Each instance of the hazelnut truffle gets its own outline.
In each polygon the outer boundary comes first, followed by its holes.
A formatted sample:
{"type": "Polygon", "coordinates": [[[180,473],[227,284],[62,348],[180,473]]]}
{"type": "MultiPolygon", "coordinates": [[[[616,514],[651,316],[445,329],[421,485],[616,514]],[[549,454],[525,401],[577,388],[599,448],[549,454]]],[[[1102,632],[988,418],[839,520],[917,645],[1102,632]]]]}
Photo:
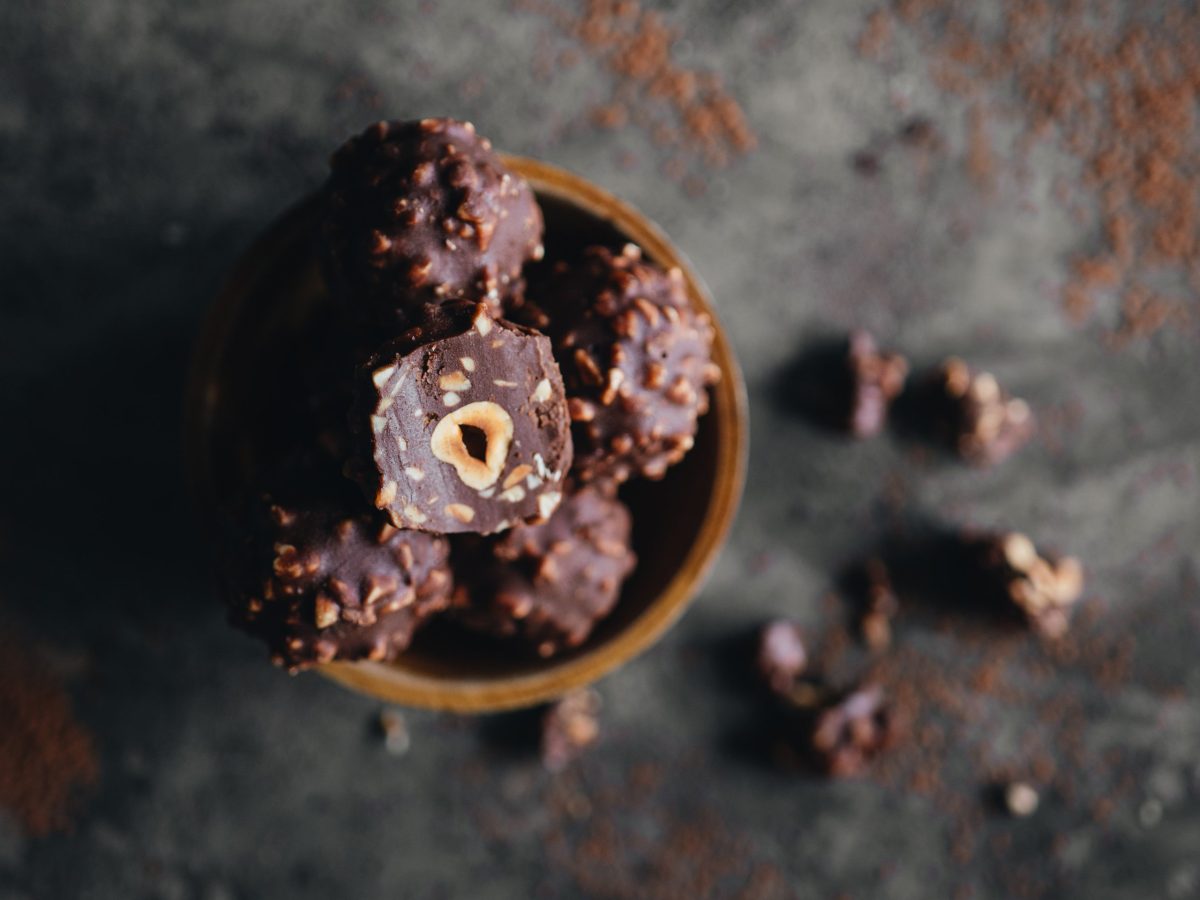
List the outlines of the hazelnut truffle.
{"type": "Polygon", "coordinates": [[[658,479],[692,447],[699,417],[709,408],[708,387],[720,378],[720,370],[710,359],[714,330],[709,316],[690,307],[679,269],[664,270],[645,260],[637,246],[628,243],[618,254],[599,246],[587,248],[579,264],[557,263],[531,281],[526,295],[514,299],[512,317],[550,334],[566,387],[575,445],[574,477],[583,482],[602,479],[621,483],[634,475],[658,479]]]}
{"type": "Polygon", "coordinates": [[[407,122],[379,122],[348,142],[332,158],[322,236],[326,269],[331,285],[361,318],[390,324],[419,320],[424,306],[452,299],[486,300],[497,314],[503,297],[526,261],[542,257],[543,215],[527,183],[508,169],[486,139],[477,135],[472,124],[439,118],[407,122]]]}
{"type": "Polygon", "coordinates": [[[395,526],[441,533],[494,533],[521,522],[546,520],[558,506],[573,452],[563,384],[548,338],[529,329],[490,317],[484,303],[447,312],[387,343],[362,366],[356,383],[356,401],[351,423],[356,451],[347,469],[377,508],[385,511],[395,526]]]}
{"type": "Polygon", "coordinates": [[[470,540],[455,544],[453,562],[461,578],[454,595],[455,616],[469,627],[501,636],[520,636],[532,644],[540,655],[546,657],[583,643],[598,622],[613,610],[622,583],[635,566],[635,556],[630,547],[631,518],[623,502],[590,485],[567,497],[546,524],[516,527],[496,538],[470,540]]]}
{"type": "Polygon", "coordinates": [[[227,582],[227,600],[232,622],[267,643],[275,663],[294,671],[331,660],[389,660],[408,647],[416,628],[432,615],[448,607],[451,585],[446,538],[397,529],[376,513],[361,511],[361,503],[347,503],[344,492],[326,491],[293,503],[263,494],[243,519],[245,530],[234,539],[227,582]]]}

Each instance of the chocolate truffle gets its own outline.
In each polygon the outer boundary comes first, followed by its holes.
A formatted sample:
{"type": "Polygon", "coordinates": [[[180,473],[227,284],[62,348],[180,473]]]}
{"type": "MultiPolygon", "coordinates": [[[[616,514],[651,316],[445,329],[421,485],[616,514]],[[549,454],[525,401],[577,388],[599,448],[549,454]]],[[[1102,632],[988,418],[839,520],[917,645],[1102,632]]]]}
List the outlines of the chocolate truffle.
{"type": "Polygon", "coordinates": [[[658,479],[692,447],[699,416],[708,411],[708,389],[721,375],[710,356],[715,331],[708,315],[689,306],[680,270],[665,271],[643,259],[638,247],[628,243],[617,255],[605,247],[588,247],[578,265],[558,263],[530,282],[527,296],[515,299],[512,317],[549,333],[564,376],[575,443],[575,467],[571,473],[582,482],[599,479],[622,482],[635,475],[658,479]]]}
{"type": "Polygon", "coordinates": [[[375,512],[361,512],[361,502],[344,503],[345,495],[330,491],[293,504],[264,495],[242,519],[248,526],[235,541],[227,583],[227,599],[232,623],[267,642],[274,662],[292,671],[334,660],[388,660],[407,648],[418,625],[448,606],[451,587],[447,539],[423,533],[398,530],[375,512]]]}
{"type": "Polygon", "coordinates": [[[620,586],[636,564],[630,545],[631,517],[623,502],[590,485],[567,497],[549,521],[542,525],[518,526],[498,537],[454,545],[454,565],[461,578],[454,595],[455,616],[467,626],[501,636],[519,635],[532,643],[541,656],[547,657],[584,642],[597,622],[610,613],[618,598],[620,586]]]}
{"type": "Polygon", "coordinates": [[[390,341],[361,368],[352,423],[358,449],[348,469],[377,508],[385,510],[395,526],[441,533],[468,532],[491,534],[522,522],[548,519],[562,499],[562,480],[571,463],[572,445],[563,385],[548,338],[529,329],[491,318],[484,303],[445,314],[390,341]]]}
{"type": "Polygon", "coordinates": [[[497,314],[504,294],[527,260],[542,258],[543,215],[526,181],[513,174],[471,124],[448,119],[424,119],[410,122],[379,122],[348,142],[332,157],[323,234],[326,269],[331,285],[362,318],[389,323],[419,320],[423,305],[453,299],[486,300],[497,314]]]}

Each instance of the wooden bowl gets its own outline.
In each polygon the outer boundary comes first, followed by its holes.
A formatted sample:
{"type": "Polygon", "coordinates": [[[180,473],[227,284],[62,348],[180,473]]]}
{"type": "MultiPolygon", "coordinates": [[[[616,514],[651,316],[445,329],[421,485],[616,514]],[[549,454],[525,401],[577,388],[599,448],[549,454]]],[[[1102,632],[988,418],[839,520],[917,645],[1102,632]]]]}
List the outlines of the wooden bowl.
{"type": "MultiPolygon", "coordinates": [[[[394,663],[335,663],[317,667],[317,671],[353,689],[399,704],[478,713],[527,706],[590,683],[648,648],[676,620],[703,583],[733,520],[743,487],[748,437],[747,405],[741,372],[704,286],[688,262],[657,227],[634,208],[573,173],[527,158],[505,157],[511,168],[526,178],[538,196],[545,215],[547,257],[555,258],[591,242],[618,246],[632,240],[656,263],[681,268],[692,304],[711,313],[716,324],[715,358],[724,376],[713,390],[710,412],[701,419],[694,448],[661,482],[635,481],[621,490],[634,515],[634,545],[639,561],[615,609],[581,648],[543,660],[517,644],[481,637],[437,621],[419,633],[411,648],[394,663]]],[[[288,348],[303,345],[297,337],[328,300],[311,248],[317,203],[312,197],[282,217],[252,247],[234,269],[209,314],[197,346],[187,397],[186,442],[189,471],[200,502],[210,516],[217,503],[247,486],[248,474],[271,440],[272,395],[263,371],[278,371],[274,361],[288,348]]]]}

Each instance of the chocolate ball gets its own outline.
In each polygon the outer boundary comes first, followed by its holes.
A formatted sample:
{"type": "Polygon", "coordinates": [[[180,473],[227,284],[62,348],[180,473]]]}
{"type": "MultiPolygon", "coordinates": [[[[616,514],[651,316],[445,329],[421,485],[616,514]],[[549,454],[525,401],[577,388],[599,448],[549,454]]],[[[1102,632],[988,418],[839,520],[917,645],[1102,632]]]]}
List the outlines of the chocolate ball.
{"type": "Polygon", "coordinates": [[[542,257],[543,215],[527,183],[508,169],[486,139],[477,135],[472,124],[439,118],[407,122],[379,122],[345,144],[332,158],[322,236],[326,271],[332,287],[362,319],[389,323],[419,321],[425,306],[451,299],[486,300],[497,314],[502,300],[526,261],[542,257]]]}
{"type": "Polygon", "coordinates": [[[709,316],[690,306],[679,269],[666,271],[644,259],[639,248],[628,243],[618,254],[601,246],[587,248],[578,264],[557,263],[530,279],[527,292],[511,299],[511,317],[544,331],[552,338],[566,389],[575,445],[573,476],[581,482],[605,480],[620,483],[635,475],[659,479],[693,446],[698,417],[708,410],[708,388],[721,377],[710,355],[715,332],[709,316]]]}
{"type": "Polygon", "coordinates": [[[232,622],[267,643],[274,662],[293,671],[333,660],[389,660],[407,648],[416,629],[432,615],[448,607],[452,583],[448,563],[449,544],[444,537],[397,529],[375,512],[365,512],[352,491],[325,490],[293,492],[289,500],[262,494],[238,519],[243,524],[232,540],[226,584],[226,597],[232,622]]]}
{"type": "Polygon", "coordinates": [[[547,657],[583,643],[598,622],[608,615],[616,604],[622,583],[635,566],[636,558],[630,547],[631,519],[627,506],[604,490],[589,485],[564,499],[557,512],[544,524],[519,526],[491,539],[460,539],[454,544],[453,565],[461,578],[454,595],[454,615],[469,627],[499,636],[518,636],[533,645],[539,655],[547,657]]]}

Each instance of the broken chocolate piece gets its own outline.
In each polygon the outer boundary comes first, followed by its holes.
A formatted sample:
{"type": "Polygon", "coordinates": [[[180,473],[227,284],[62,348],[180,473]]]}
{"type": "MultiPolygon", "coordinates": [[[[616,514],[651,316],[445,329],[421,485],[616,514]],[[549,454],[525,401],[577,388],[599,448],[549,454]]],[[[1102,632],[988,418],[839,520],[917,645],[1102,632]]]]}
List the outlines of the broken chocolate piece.
{"type": "Polygon", "coordinates": [[[547,523],[539,525],[520,525],[490,540],[457,542],[454,548],[453,564],[460,578],[454,597],[455,616],[469,627],[501,636],[518,635],[531,643],[543,658],[584,643],[595,625],[614,608],[623,582],[637,561],[630,547],[631,518],[623,502],[590,485],[568,496],[547,523]]]}
{"type": "Polygon", "coordinates": [[[782,695],[788,694],[807,665],[807,653],[801,629],[796,623],[786,620],[776,620],[765,625],[760,632],[756,659],[758,671],[769,688],[776,693],[782,695]]]}
{"type": "Polygon", "coordinates": [[[908,372],[908,362],[898,354],[880,352],[870,334],[862,330],[856,330],[850,335],[846,360],[848,391],[845,426],[854,437],[863,438],[874,436],[883,429],[891,402],[902,391],[908,372]]]}
{"type": "Polygon", "coordinates": [[[404,122],[379,122],[349,141],[332,156],[323,233],[326,268],[333,288],[360,317],[389,324],[419,320],[422,306],[457,299],[484,300],[498,316],[501,300],[527,260],[542,258],[542,214],[528,184],[510,170],[471,124],[443,118],[404,122]]]}
{"type": "Polygon", "coordinates": [[[389,342],[359,370],[352,424],[358,451],[347,468],[376,507],[386,512],[395,526],[439,533],[496,533],[521,522],[547,520],[562,499],[562,480],[571,463],[572,447],[562,381],[547,338],[521,326],[491,318],[484,303],[443,314],[389,342]]]}
{"type": "Polygon", "coordinates": [[[552,772],[561,771],[595,742],[599,735],[598,715],[601,703],[599,695],[591,689],[582,689],[567,694],[547,708],[542,720],[541,755],[544,766],[552,772]]]}
{"type": "Polygon", "coordinates": [[[575,443],[575,465],[572,475],[582,482],[597,480],[625,481],[634,475],[658,479],[692,447],[699,417],[709,409],[708,388],[720,378],[720,371],[711,358],[714,330],[709,316],[690,307],[680,270],[665,271],[644,259],[639,248],[629,243],[617,254],[604,247],[588,247],[577,266],[560,262],[530,282],[526,296],[514,299],[511,317],[550,334],[566,387],[575,443]]]}
{"type": "Polygon", "coordinates": [[[866,563],[863,570],[865,585],[864,603],[859,623],[862,640],[873,650],[880,651],[890,646],[892,633],[891,622],[899,611],[899,601],[894,589],[887,567],[881,559],[873,558],[866,563]]]}
{"type": "Polygon", "coordinates": [[[334,491],[309,492],[286,499],[264,495],[240,521],[248,524],[235,539],[227,581],[227,601],[233,623],[268,643],[273,661],[294,672],[317,663],[354,659],[389,660],[408,647],[417,626],[449,604],[451,585],[446,538],[396,529],[374,512],[362,512],[360,504],[344,502],[345,494],[334,491]]]}
{"type": "Polygon", "coordinates": [[[1073,607],[1082,593],[1084,577],[1081,563],[1072,556],[1058,558],[1042,553],[1027,536],[1017,531],[1003,534],[968,536],[968,545],[973,548],[982,568],[982,573],[996,593],[1028,622],[1039,633],[1050,638],[1058,638],[1066,633],[1073,607]]]}
{"type": "Polygon", "coordinates": [[[895,718],[881,688],[875,685],[867,685],[844,695],[820,709],[813,718],[809,747],[814,762],[824,773],[836,777],[852,777],[862,774],[874,759],[891,746],[896,736],[895,718]]]}
{"type": "Polygon", "coordinates": [[[1028,442],[1035,431],[1034,417],[1028,404],[1009,395],[990,373],[974,371],[960,359],[952,358],[945,361],[935,373],[932,393],[934,424],[951,448],[972,465],[989,466],[1005,460],[1028,442]]]}

